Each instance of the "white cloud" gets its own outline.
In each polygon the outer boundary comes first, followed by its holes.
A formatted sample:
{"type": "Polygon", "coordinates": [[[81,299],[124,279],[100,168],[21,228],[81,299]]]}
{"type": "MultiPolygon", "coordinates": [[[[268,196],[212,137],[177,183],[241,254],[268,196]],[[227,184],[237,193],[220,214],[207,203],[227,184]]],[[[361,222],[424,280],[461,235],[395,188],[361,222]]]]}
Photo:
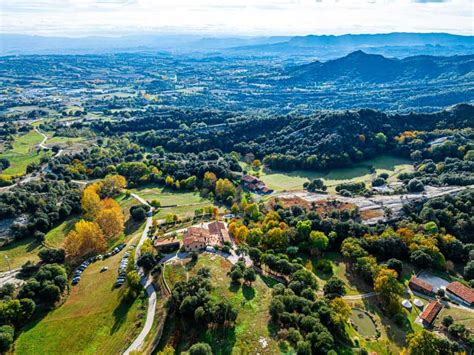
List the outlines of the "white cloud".
{"type": "Polygon", "coordinates": [[[437,32],[443,31],[464,34],[473,34],[473,0],[260,0],[3,0],[0,6],[1,14],[1,32],[40,34],[73,35],[138,32],[200,32],[216,34],[280,34],[365,33],[398,31],[437,32]]]}

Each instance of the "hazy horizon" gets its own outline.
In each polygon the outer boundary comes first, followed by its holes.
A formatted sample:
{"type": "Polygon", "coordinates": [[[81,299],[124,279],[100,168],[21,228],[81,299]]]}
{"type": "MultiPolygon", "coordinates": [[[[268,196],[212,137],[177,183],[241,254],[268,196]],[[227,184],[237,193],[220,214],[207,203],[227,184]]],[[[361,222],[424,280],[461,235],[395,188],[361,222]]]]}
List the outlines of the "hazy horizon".
{"type": "Polygon", "coordinates": [[[473,5],[471,0],[371,0],[367,1],[347,0],[233,0],[176,0],[172,2],[147,0],[3,0],[1,7],[1,33],[51,36],[61,37],[108,36],[143,34],[164,35],[177,34],[185,34],[223,36],[281,36],[340,34],[368,34],[398,32],[411,32],[420,33],[443,32],[462,35],[473,35],[473,5]]]}

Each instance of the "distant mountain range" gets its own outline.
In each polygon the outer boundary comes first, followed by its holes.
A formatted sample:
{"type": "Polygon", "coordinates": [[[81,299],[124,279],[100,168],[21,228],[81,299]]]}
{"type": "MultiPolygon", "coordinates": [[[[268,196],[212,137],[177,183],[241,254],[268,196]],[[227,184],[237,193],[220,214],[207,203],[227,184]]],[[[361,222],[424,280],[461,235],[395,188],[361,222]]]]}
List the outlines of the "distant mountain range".
{"type": "Polygon", "coordinates": [[[474,36],[464,36],[441,33],[390,33],[386,34],[362,34],[356,35],[350,34],[337,36],[329,35],[288,36],[268,37],[234,37],[230,38],[220,37],[212,38],[193,35],[132,35],[117,37],[84,37],[80,38],[52,37],[6,34],[0,34],[0,55],[37,54],[93,54],[127,52],[152,52],[219,53],[229,55],[248,55],[255,56],[266,55],[284,57],[304,56],[322,60],[340,57],[356,50],[363,50],[368,53],[375,53],[393,57],[404,57],[412,55],[457,55],[474,54],[474,36]]]}
{"type": "Polygon", "coordinates": [[[341,58],[324,62],[316,61],[309,64],[292,67],[285,72],[289,79],[284,80],[285,84],[302,84],[307,85],[312,83],[331,82],[366,82],[381,83],[401,81],[405,83],[413,81],[440,79],[448,80],[465,77],[474,80],[474,55],[439,57],[422,55],[409,57],[403,59],[387,58],[381,55],[368,54],[360,50],[341,58]]]}

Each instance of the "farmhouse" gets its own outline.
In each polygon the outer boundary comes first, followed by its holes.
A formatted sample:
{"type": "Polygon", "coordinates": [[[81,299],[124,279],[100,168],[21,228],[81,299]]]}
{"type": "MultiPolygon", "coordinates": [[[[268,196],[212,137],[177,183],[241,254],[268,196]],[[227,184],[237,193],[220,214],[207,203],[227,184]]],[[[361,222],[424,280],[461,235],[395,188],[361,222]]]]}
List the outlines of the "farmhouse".
{"type": "Polygon", "coordinates": [[[434,294],[433,290],[433,286],[427,282],[415,276],[412,276],[409,282],[409,287],[414,291],[422,293],[429,295],[433,295],[434,294]]]}
{"type": "Polygon", "coordinates": [[[192,227],[188,228],[183,238],[184,242],[184,247],[186,251],[194,251],[203,249],[209,246],[223,246],[226,242],[230,243],[231,240],[224,222],[215,221],[208,224],[207,228],[201,227],[192,227]]]}
{"type": "Polygon", "coordinates": [[[451,283],[446,287],[447,295],[451,298],[455,300],[465,304],[469,306],[473,306],[474,304],[474,291],[470,288],[457,281],[451,283]]]}
{"type": "Polygon", "coordinates": [[[264,182],[257,178],[251,175],[243,175],[241,179],[242,186],[246,189],[255,193],[264,194],[270,194],[274,191],[273,190],[267,187],[264,182]]]}
{"type": "Polygon", "coordinates": [[[443,306],[440,302],[436,301],[431,301],[425,309],[420,316],[421,319],[424,326],[431,326],[439,313],[442,310],[443,306]]]}
{"type": "Polygon", "coordinates": [[[178,249],[180,248],[181,242],[179,239],[174,236],[170,236],[170,237],[159,238],[155,239],[154,244],[155,248],[159,251],[167,250],[178,249]]]}
{"type": "Polygon", "coordinates": [[[209,233],[212,235],[216,235],[220,237],[221,243],[222,244],[227,243],[225,242],[231,243],[230,237],[228,232],[224,223],[219,221],[214,221],[208,225],[209,233]]]}

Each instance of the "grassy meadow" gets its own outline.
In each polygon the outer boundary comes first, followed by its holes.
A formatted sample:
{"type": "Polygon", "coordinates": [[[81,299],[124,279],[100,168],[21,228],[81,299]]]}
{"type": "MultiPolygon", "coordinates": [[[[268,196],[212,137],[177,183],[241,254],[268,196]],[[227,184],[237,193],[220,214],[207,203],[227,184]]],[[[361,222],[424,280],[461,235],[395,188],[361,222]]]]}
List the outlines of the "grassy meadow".
{"type": "Polygon", "coordinates": [[[12,148],[0,154],[0,158],[7,158],[10,162],[10,167],[4,170],[2,174],[12,176],[25,174],[27,165],[31,163],[36,163],[40,161],[41,157],[49,155],[51,153],[42,151],[38,153],[36,146],[41,142],[43,138],[40,134],[33,130],[23,135],[16,135],[13,143],[12,148]]]}
{"type": "MultiPolygon", "coordinates": [[[[69,354],[114,354],[121,353],[131,342],[139,332],[144,322],[143,316],[146,306],[146,301],[140,298],[133,300],[127,299],[124,287],[116,289],[113,286],[116,280],[118,268],[126,248],[119,253],[107,259],[92,264],[83,272],[81,280],[77,286],[71,286],[71,291],[65,303],[56,309],[42,316],[40,315],[23,329],[15,344],[15,354],[53,354],[64,353],[65,349],[69,354]],[[104,272],[99,271],[105,266],[110,269],[104,272]]],[[[134,240],[140,235],[141,229],[128,239],[134,240]]]]}
{"type": "Polygon", "coordinates": [[[205,341],[212,346],[215,354],[246,354],[251,353],[274,354],[279,352],[277,343],[272,337],[268,324],[269,318],[268,307],[271,301],[271,289],[268,285],[274,284],[257,276],[257,281],[253,283],[252,287],[231,285],[231,281],[227,274],[231,267],[231,263],[219,256],[204,253],[200,255],[196,264],[191,263],[189,259],[175,263],[166,265],[165,270],[165,277],[170,287],[177,282],[185,280],[193,275],[202,267],[209,267],[211,271],[211,282],[214,288],[211,293],[211,297],[216,300],[221,300],[225,299],[238,308],[239,314],[234,328],[213,330],[205,329],[183,329],[181,324],[174,319],[167,319],[161,345],[172,344],[178,353],[187,350],[194,342],[205,341]]]}
{"type": "Polygon", "coordinates": [[[247,163],[241,163],[241,166],[251,174],[257,174],[268,186],[276,191],[280,191],[299,190],[303,188],[303,184],[317,178],[321,178],[328,188],[328,192],[335,193],[334,189],[336,185],[347,182],[363,182],[370,186],[373,175],[370,170],[375,168],[376,174],[385,173],[389,174],[388,182],[393,182],[400,173],[410,171],[413,169],[411,161],[406,159],[388,155],[384,155],[355,164],[352,168],[336,169],[325,171],[308,171],[298,170],[290,172],[285,172],[275,171],[262,167],[256,171],[252,169],[247,163]]]}

